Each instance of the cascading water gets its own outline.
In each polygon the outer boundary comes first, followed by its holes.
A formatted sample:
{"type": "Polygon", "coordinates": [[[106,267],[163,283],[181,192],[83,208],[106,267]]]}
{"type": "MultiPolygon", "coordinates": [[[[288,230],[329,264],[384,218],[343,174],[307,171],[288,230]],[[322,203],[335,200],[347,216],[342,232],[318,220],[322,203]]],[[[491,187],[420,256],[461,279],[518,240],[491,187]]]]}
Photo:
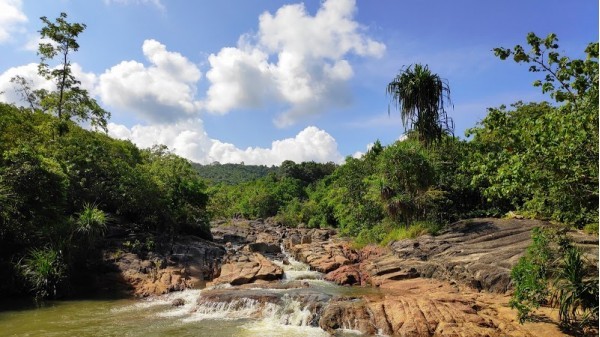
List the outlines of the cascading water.
{"type": "MultiPolygon", "coordinates": [[[[338,286],[323,280],[323,275],[310,269],[307,265],[287,256],[287,262],[274,261],[285,270],[284,279],[279,283],[246,288],[242,291],[236,287],[222,285],[201,290],[187,290],[143,300],[126,300],[103,299],[50,302],[40,308],[35,308],[35,316],[28,310],[0,311],[0,337],[9,336],[57,337],[70,336],[90,337],[95,336],[111,336],[156,337],[168,335],[182,337],[202,336],[221,337],[256,336],[264,337],[287,336],[294,337],[317,336],[329,336],[318,325],[321,307],[334,295],[346,296],[348,292],[362,290],[338,286]],[[209,297],[210,292],[224,294],[223,301],[217,296],[209,297]]],[[[348,330],[341,330],[339,335],[356,335],[348,330]]],[[[340,328],[353,328],[350,323],[340,328]]]]}
{"type": "Polygon", "coordinates": [[[273,260],[273,262],[284,270],[284,274],[283,281],[304,280],[323,280],[323,274],[319,272],[310,269],[310,266],[295,259],[285,251],[284,247],[282,245],[281,250],[285,257],[285,260],[273,260]]]}

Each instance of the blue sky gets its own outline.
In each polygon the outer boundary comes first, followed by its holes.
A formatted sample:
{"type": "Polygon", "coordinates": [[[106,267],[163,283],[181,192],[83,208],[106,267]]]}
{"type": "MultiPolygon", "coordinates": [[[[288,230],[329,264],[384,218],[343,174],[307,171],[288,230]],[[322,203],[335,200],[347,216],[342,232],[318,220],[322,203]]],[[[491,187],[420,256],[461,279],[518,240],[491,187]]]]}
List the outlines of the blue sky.
{"type": "Polygon", "coordinates": [[[531,85],[536,76],[527,72],[527,66],[497,59],[491,51],[493,47],[524,44],[528,31],[544,36],[551,32],[558,34],[560,50],[571,57],[582,57],[587,42],[598,41],[598,1],[585,0],[577,1],[534,0],[528,1],[365,1],[337,0],[297,2],[289,1],[228,0],[214,1],[161,0],[0,0],[0,92],[0,100],[19,103],[8,79],[18,74],[31,79],[35,87],[52,87],[35,75],[36,51],[41,15],[54,20],[62,11],[67,12],[69,21],[86,23],[87,28],[80,37],[80,49],[73,57],[74,68],[82,82],[104,108],[112,113],[109,135],[130,140],[143,147],[163,142],[177,153],[196,162],[240,162],[273,165],[286,159],[341,162],[345,156],[366,151],[368,145],[378,139],[389,145],[404,133],[397,111],[389,115],[385,86],[403,66],[415,63],[428,64],[431,70],[449,81],[454,108],[449,110],[459,136],[485,116],[487,108],[522,100],[533,101],[548,99],[531,85]]]}

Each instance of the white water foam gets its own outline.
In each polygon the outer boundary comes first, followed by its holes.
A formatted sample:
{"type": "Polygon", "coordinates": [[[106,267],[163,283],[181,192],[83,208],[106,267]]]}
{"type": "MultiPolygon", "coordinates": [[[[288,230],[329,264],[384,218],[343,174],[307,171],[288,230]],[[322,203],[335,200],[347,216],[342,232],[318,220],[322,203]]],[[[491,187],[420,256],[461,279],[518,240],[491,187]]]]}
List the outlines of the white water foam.
{"type": "Polygon", "coordinates": [[[245,324],[243,327],[252,335],[260,335],[261,337],[290,336],[329,336],[325,331],[315,326],[311,326],[314,315],[309,309],[305,307],[298,301],[293,299],[289,295],[284,295],[281,304],[268,303],[262,311],[263,319],[245,324]]]}
{"type": "Polygon", "coordinates": [[[280,260],[274,260],[273,262],[277,265],[282,268],[284,272],[283,279],[287,281],[298,280],[319,280],[323,278],[323,274],[317,271],[311,270],[309,265],[301,262],[297,260],[290,256],[286,252],[282,250],[282,252],[286,255],[288,264],[280,260]]]}
{"type": "Polygon", "coordinates": [[[189,289],[178,292],[174,292],[156,297],[149,297],[141,300],[131,305],[111,309],[111,311],[116,313],[140,310],[160,306],[172,305],[173,300],[178,299],[184,300],[184,305],[179,307],[174,307],[174,310],[182,310],[183,308],[190,309],[195,305],[196,301],[202,290],[194,289],[189,289]]]}
{"type": "Polygon", "coordinates": [[[245,332],[241,336],[281,337],[282,336],[291,337],[304,337],[308,336],[313,337],[329,337],[330,335],[320,328],[311,326],[300,326],[282,325],[267,319],[258,321],[250,322],[242,326],[245,332]]]}
{"type": "Polygon", "coordinates": [[[246,298],[241,298],[228,302],[204,302],[196,305],[189,317],[183,319],[183,322],[191,322],[210,319],[213,320],[232,320],[252,318],[260,317],[264,305],[255,300],[246,298]]]}

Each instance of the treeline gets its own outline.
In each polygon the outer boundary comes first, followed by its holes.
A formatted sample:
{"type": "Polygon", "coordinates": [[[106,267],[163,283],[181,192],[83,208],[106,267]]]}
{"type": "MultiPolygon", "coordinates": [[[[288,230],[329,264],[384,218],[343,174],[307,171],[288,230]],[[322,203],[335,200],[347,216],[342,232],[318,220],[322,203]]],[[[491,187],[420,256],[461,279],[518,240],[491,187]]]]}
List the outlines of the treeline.
{"type": "Polygon", "coordinates": [[[529,71],[543,73],[546,77],[533,83],[556,102],[517,102],[512,105],[489,109],[488,114],[477,126],[467,131],[468,140],[459,140],[447,134],[448,119],[439,95],[428,94],[449,92],[447,84],[425,67],[409,67],[387,87],[398,103],[403,117],[413,129],[406,139],[384,147],[378,142],[361,158],[348,157],[341,166],[287,162],[279,173],[238,185],[217,185],[210,188],[209,210],[214,217],[242,216],[252,218],[274,216],[276,221],[288,226],[336,227],[359,246],[371,243],[385,243],[426,233],[434,234],[444,225],[458,219],[479,216],[517,216],[549,220],[559,225],[533,229],[532,243],[510,273],[515,288],[509,305],[517,311],[520,322],[535,318],[531,313],[544,304],[557,308],[562,328],[582,334],[598,326],[598,269],[587,266],[582,251],[571,242],[566,232],[569,228],[581,228],[598,236],[599,192],[598,178],[599,140],[598,42],[590,43],[586,49],[586,59],[573,59],[559,55],[556,36],[551,34],[543,40],[531,32],[527,38],[530,51],[517,44],[513,49],[497,48],[495,52],[502,60],[511,57],[517,62],[529,64],[529,71]],[[433,87],[421,84],[433,83],[433,87]]]}
{"type": "Polygon", "coordinates": [[[529,218],[545,219],[597,232],[598,222],[598,101],[586,98],[586,108],[575,109],[572,105],[553,106],[548,103],[515,103],[510,107],[490,108],[488,116],[467,133],[472,137],[469,141],[446,136],[434,146],[424,146],[413,133],[407,139],[384,147],[378,142],[361,158],[348,157],[343,165],[285,162],[279,172],[256,180],[235,185],[214,185],[210,187],[209,209],[213,217],[232,217],[261,218],[276,216],[277,220],[288,226],[335,227],[362,244],[389,241],[426,232],[434,232],[442,225],[464,218],[483,216],[498,217],[513,213],[529,218]]]}
{"type": "Polygon", "coordinates": [[[199,174],[202,177],[210,182],[219,183],[223,183],[231,185],[251,181],[267,176],[269,173],[277,171],[277,167],[273,166],[269,167],[264,165],[255,165],[235,164],[230,163],[222,164],[218,162],[215,162],[208,165],[204,165],[196,163],[192,164],[199,174]]]}
{"type": "Polygon", "coordinates": [[[205,209],[208,199],[204,182],[188,161],[171,153],[164,146],[141,150],[128,141],[112,139],[103,133],[85,130],[71,122],[67,122],[68,131],[59,136],[55,126],[59,119],[37,110],[20,108],[0,103],[0,267],[3,271],[2,292],[34,291],[43,296],[56,296],[67,291],[69,281],[94,269],[99,240],[110,226],[129,233],[159,233],[169,236],[187,232],[210,239],[208,214],[205,209]]]}
{"type": "Polygon", "coordinates": [[[216,185],[211,187],[210,212],[215,217],[243,216],[252,218],[274,216],[282,223],[292,226],[303,224],[310,227],[338,227],[342,233],[355,238],[358,243],[383,242],[428,231],[435,232],[440,226],[461,218],[477,216],[504,216],[512,212],[525,217],[551,220],[571,226],[597,232],[598,218],[598,42],[586,47],[586,60],[570,59],[557,53],[556,37],[552,34],[545,39],[529,34],[530,52],[519,46],[512,49],[496,48],[496,54],[501,58],[513,57],[515,61],[528,63],[532,72],[543,72],[549,76],[534,83],[559,104],[517,102],[508,107],[491,108],[486,118],[467,132],[470,140],[459,140],[447,134],[440,136],[436,133],[432,141],[424,142],[424,135],[416,131],[409,133],[408,139],[384,147],[378,142],[361,158],[347,158],[344,164],[336,167],[332,164],[318,174],[310,174],[322,164],[287,162],[288,171],[305,170],[310,178],[303,178],[285,171],[235,186],[216,185]]]}

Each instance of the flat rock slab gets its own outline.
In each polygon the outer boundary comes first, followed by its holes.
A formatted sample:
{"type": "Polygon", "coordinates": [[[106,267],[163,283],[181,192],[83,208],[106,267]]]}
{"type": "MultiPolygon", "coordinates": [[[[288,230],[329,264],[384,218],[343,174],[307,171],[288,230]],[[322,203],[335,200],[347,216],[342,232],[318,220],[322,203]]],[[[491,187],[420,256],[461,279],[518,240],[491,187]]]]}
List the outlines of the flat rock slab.
{"type": "MultiPolygon", "coordinates": [[[[414,279],[391,282],[382,287],[382,293],[375,295],[365,295],[358,299],[349,299],[332,300],[324,309],[319,322],[320,327],[333,334],[337,328],[354,329],[366,334],[383,334],[387,335],[424,337],[435,336],[520,336],[524,337],[545,336],[564,336],[557,324],[545,323],[535,323],[520,325],[516,319],[514,312],[507,307],[508,296],[478,292],[468,288],[459,288],[444,282],[431,279],[416,278],[414,279]]],[[[542,315],[556,315],[549,310],[545,310],[542,315]]]]}
{"type": "MultiPolygon", "coordinates": [[[[510,271],[531,243],[531,230],[535,227],[548,226],[547,222],[532,220],[504,219],[493,219],[476,219],[461,221],[451,225],[438,236],[424,236],[410,240],[395,241],[391,246],[393,257],[385,256],[366,264],[365,269],[378,281],[386,281],[376,277],[382,276],[382,269],[409,271],[413,268],[419,276],[463,283],[475,289],[503,293],[511,289],[510,271]]],[[[577,245],[583,247],[585,256],[591,263],[597,266],[598,256],[598,240],[592,236],[587,236],[577,232],[569,233],[577,245]],[[595,240],[595,243],[589,243],[584,247],[579,243],[584,240],[595,240]]]]}

